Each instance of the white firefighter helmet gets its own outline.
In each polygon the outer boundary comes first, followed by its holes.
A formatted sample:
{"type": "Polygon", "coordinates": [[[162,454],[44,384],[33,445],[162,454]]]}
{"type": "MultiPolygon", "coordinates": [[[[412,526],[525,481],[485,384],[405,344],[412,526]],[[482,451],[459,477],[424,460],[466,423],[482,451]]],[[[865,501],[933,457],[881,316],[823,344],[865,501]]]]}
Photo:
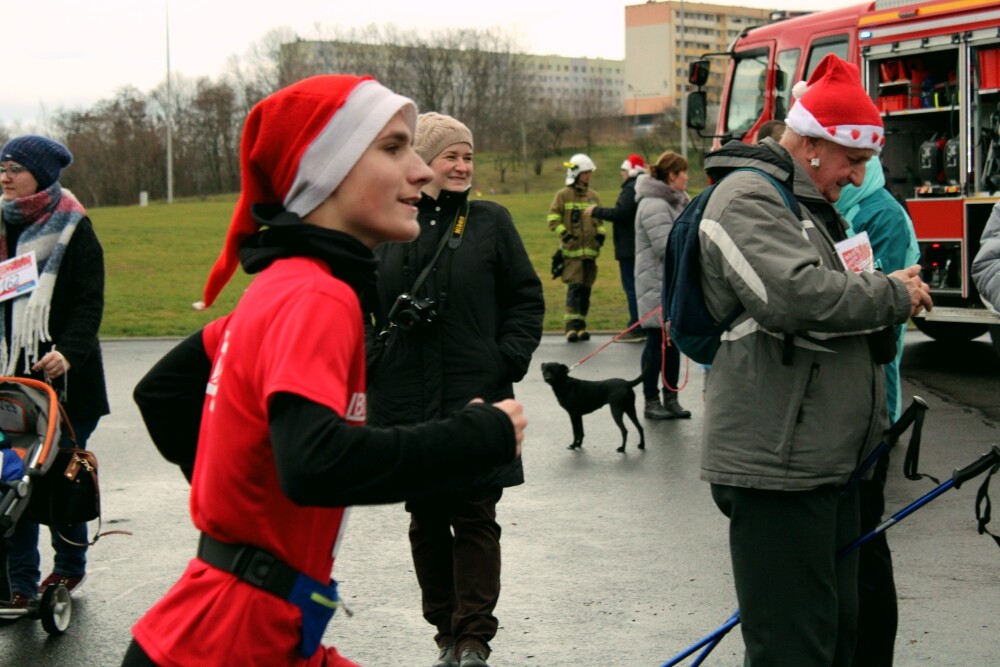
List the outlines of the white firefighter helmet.
{"type": "Polygon", "coordinates": [[[596,170],[596,166],[589,156],[585,154],[579,153],[572,156],[569,161],[563,164],[567,169],[565,185],[571,185],[575,182],[578,175],[584,172],[591,172],[596,170]]]}

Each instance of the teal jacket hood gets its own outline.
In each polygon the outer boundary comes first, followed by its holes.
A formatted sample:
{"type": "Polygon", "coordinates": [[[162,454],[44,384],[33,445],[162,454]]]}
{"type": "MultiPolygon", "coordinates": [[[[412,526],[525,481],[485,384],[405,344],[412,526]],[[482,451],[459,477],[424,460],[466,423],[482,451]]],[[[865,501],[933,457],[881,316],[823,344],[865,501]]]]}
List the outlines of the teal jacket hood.
{"type": "MultiPolygon", "coordinates": [[[[842,188],[840,197],[835,206],[848,223],[847,235],[852,236],[864,229],[868,232],[878,264],[890,270],[915,264],[919,258],[919,248],[911,220],[905,210],[885,187],[886,180],[879,157],[874,155],[867,163],[864,180],[861,186],[848,185],[842,188]],[[894,246],[898,248],[900,244],[905,244],[905,251],[902,255],[902,267],[887,267],[881,259],[891,254],[889,248],[894,246]],[[886,220],[881,216],[887,216],[889,220],[901,216],[906,220],[904,225],[883,226],[876,223],[886,220]]],[[[896,264],[890,260],[887,264],[896,264]]]]}
{"type": "Polygon", "coordinates": [[[848,185],[841,189],[840,197],[836,203],[837,208],[850,224],[860,209],[861,201],[879,189],[885,187],[885,179],[881,163],[878,156],[873,156],[866,165],[865,177],[861,186],[848,185]]]}

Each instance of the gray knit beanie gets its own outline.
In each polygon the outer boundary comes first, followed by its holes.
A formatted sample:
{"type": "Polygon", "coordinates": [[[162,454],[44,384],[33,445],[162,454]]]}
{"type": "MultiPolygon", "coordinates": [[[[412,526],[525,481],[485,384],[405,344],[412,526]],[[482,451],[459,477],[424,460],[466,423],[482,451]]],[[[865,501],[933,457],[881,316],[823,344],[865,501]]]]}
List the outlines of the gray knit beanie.
{"type": "Polygon", "coordinates": [[[418,116],[414,142],[414,147],[419,156],[428,164],[446,148],[454,143],[466,143],[472,148],[473,144],[472,134],[468,127],[452,117],[434,112],[428,112],[418,116]]]}

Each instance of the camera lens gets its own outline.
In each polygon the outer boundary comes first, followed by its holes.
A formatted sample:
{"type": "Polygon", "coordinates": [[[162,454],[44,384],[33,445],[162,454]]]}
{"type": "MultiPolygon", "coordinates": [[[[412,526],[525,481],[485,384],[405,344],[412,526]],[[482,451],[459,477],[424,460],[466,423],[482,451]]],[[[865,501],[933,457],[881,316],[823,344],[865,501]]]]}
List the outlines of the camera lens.
{"type": "Polygon", "coordinates": [[[413,327],[417,322],[419,318],[418,314],[408,308],[398,313],[396,320],[397,325],[402,329],[407,331],[413,328],[413,327]]]}

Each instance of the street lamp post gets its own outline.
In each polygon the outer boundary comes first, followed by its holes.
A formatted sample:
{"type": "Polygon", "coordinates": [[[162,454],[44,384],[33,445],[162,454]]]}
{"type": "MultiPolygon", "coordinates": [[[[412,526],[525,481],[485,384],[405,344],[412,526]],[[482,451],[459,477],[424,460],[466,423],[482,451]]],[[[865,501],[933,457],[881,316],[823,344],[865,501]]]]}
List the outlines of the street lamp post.
{"type": "Polygon", "coordinates": [[[169,20],[169,3],[165,0],[166,38],[166,73],[167,77],[166,84],[166,112],[165,116],[166,122],[166,168],[167,176],[166,189],[166,200],[168,204],[173,203],[173,168],[172,145],[172,97],[170,55],[169,20]]]}

